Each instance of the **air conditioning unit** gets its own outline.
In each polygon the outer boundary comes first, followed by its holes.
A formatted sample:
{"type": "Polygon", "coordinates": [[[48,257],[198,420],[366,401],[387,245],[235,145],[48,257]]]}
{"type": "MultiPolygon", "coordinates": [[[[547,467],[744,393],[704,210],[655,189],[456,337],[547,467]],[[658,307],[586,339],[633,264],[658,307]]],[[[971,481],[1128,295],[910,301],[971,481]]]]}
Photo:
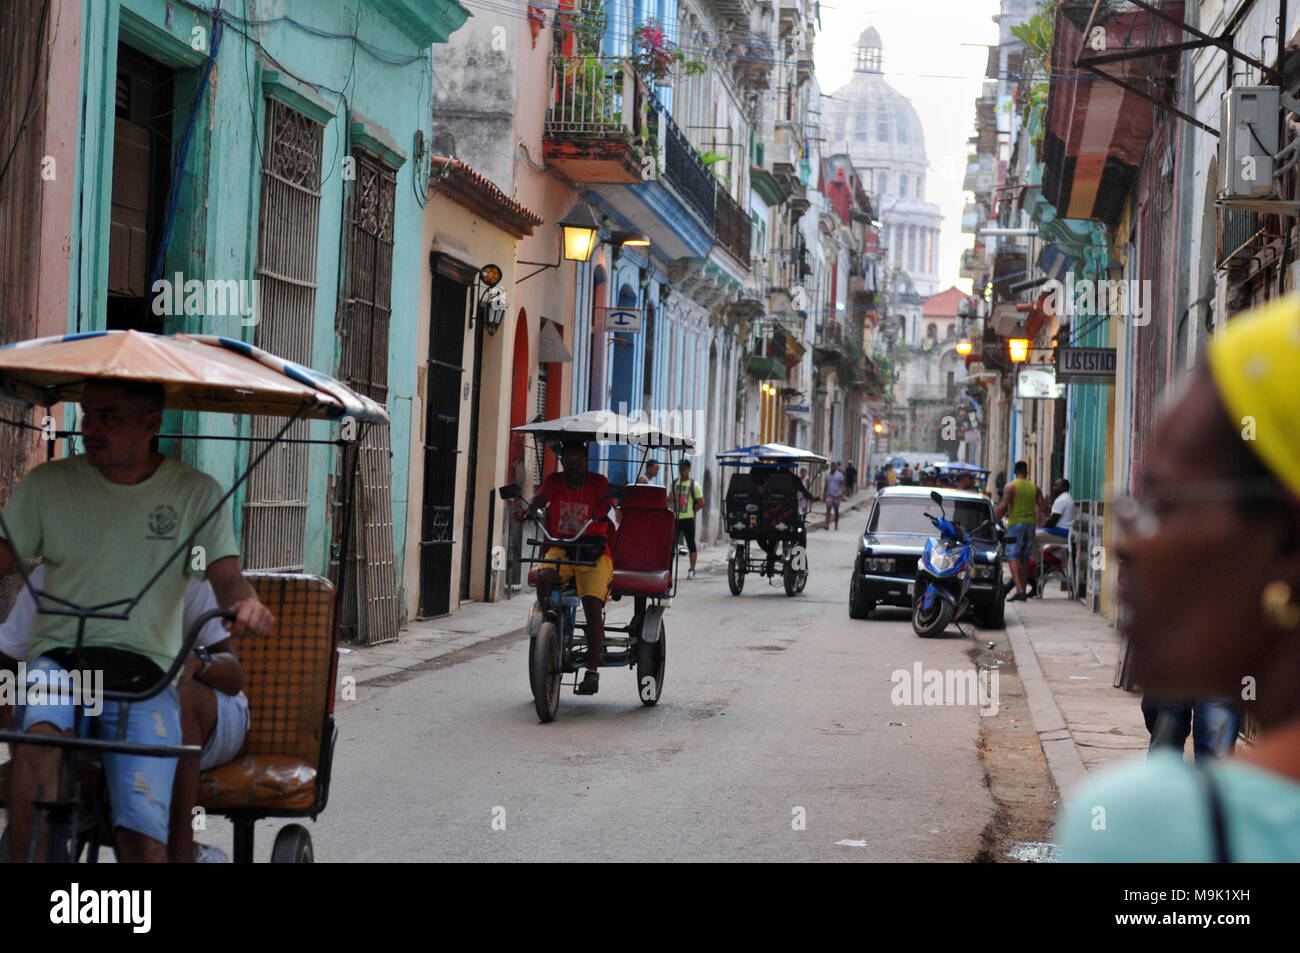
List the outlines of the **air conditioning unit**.
{"type": "Polygon", "coordinates": [[[1268,86],[1241,86],[1231,88],[1223,94],[1221,101],[1217,196],[1220,201],[1230,205],[1240,201],[1266,199],[1274,196],[1274,157],[1279,151],[1278,131],[1280,107],[1280,89],[1268,86]]]}

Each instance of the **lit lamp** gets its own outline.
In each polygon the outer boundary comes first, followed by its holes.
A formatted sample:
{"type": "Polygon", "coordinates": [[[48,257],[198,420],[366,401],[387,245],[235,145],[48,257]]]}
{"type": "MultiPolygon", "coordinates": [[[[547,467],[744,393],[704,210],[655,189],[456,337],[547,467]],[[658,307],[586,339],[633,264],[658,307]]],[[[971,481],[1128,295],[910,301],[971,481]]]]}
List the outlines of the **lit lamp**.
{"type": "Polygon", "coordinates": [[[955,346],[956,353],[962,356],[969,355],[972,351],[972,344],[969,339],[963,338],[958,341],[955,346]]]}
{"type": "Polygon", "coordinates": [[[1027,362],[1030,343],[1029,339],[1023,336],[1024,332],[1024,327],[1018,324],[1014,332],[1017,336],[1008,339],[1008,343],[1010,359],[1013,363],[1022,363],[1027,362]]]}
{"type": "Polygon", "coordinates": [[[582,262],[589,261],[595,246],[599,225],[590,206],[584,202],[580,202],[558,223],[563,231],[563,255],[566,260],[582,262]]]}
{"type": "Polygon", "coordinates": [[[883,434],[883,424],[877,420],[874,425],[874,432],[877,434],[883,434]]]}
{"type": "Polygon", "coordinates": [[[648,237],[641,233],[637,232],[614,232],[611,237],[612,242],[623,247],[649,247],[651,243],[648,237]]]}

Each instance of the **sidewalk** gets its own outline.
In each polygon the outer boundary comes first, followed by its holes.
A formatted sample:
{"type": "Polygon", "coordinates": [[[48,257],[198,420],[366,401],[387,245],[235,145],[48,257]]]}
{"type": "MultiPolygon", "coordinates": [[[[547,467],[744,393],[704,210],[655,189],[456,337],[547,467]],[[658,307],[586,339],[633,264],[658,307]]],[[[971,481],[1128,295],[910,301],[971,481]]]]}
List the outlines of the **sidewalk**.
{"type": "Polygon", "coordinates": [[[1007,629],[1036,730],[1054,780],[1063,798],[1092,772],[1145,757],[1148,736],[1140,709],[1140,696],[1112,687],[1120,645],[1119,636],[1102,615],[1094,614],[1059,590],[1058,582],[1050,580],[1043,598],[1007,605],[1007,629]]]}

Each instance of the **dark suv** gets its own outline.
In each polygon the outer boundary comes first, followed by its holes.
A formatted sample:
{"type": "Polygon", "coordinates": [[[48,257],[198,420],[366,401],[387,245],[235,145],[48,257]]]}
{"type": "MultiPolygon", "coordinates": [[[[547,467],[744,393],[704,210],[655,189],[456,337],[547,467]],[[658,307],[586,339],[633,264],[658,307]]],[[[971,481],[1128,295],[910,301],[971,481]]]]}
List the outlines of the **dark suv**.
{"type": "MultiPolygon", "coordinates": [[[[925,513],[939,516],[940,508],[930,497],[931,487],[893,486],[880,491],[872,505],[865,533],[860,541],[850,586],[849,609],[851,618],[865,619],[878,604],[911,608],[917,564],[927,538],[938,535],[925,513]]],[[[996,530],[990,524],[971,537],[975,556],[969,593],[970,611],[984,627],[1000,628],[1003,624],[1005,597],[1002,581],[1003,550],[996,530]]],[[[945,488],[939,489],[948,517],[968,533],[993,516],[993,505],[988,498],[975,492],[945,488]]]]}

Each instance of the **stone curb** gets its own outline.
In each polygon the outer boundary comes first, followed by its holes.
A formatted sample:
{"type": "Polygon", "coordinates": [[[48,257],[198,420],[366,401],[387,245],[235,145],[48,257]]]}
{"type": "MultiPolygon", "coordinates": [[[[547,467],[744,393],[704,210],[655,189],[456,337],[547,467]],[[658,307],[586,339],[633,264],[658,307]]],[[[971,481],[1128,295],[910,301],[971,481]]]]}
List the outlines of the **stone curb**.
{"type": "Polygon", "coordinates": [[[1061,798],[1065,797],[1087,778],[1088,774],[1041,667],[1036,652],[1014,605],[1007,605],[1006,629],[1037,735],[1054,782],[1061,798]]]}

